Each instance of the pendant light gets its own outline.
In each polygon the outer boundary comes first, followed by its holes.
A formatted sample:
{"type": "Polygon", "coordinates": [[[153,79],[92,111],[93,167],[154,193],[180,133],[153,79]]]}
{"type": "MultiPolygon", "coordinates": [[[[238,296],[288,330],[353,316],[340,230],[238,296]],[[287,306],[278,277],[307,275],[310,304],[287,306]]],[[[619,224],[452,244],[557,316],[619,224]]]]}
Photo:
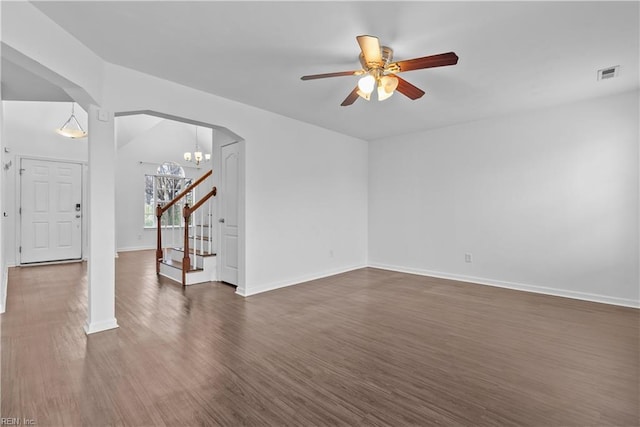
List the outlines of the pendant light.
{"type": "Polygon", "coordinates": [[[56,132],[61,135],[72,139],[83,138],[87,136],[87,133],[82,127],[75,116],[74,109],[75,103],[72,103],[71,107],[71,115],[67,121],[58,129],[56,129],[56,132]]]}

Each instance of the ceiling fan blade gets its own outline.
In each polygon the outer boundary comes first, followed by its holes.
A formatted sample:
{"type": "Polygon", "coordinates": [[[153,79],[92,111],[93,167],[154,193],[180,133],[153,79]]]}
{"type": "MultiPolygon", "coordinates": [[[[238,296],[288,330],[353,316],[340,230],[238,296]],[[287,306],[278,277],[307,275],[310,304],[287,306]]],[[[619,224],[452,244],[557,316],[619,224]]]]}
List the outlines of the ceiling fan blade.
{"type": "Polygon", "coordinates": [[[377,64],[381,64],[382,62],[381,48],[377,37],[365,35],[360,35],[362,36],[357,36],[357,40],[360,47],[366,63],[368,64],[373,63],[377,64]]]}
{"type": "Polygon", "coordinates": [[[394,76],[398,79],[398,85],[396,89],[398,91],[409,98],[415,100],[423,96],[425,92],[417,87],[398,76],[394,76]]]}
{"type": "Polygon", "coordinates": [[[390,64],[388,68],[393,69],[397,67],[399,69],[393,72],[402,72],[420,69],[430,68],[453,65],[457,64],[458,60],[458,56],[453,52],[446,53],[418,58],[408,60],[400,61],[390,64]]]}
{"type": "Polygon", "coordinates": [[[361,72],[361,70],[358,70],[354,71],[348,71],[328,73],[311,75],[306,75],[301,77],[301,80],[308,80],[325,78],[332,77],[346,76],[359,75],[361,72]]]}
{"type": "Polygon", "coordinates": [[[356,86],[353,91],[349,94],[341,104],[341,106],[347,106],[351,105],[356,101],[359,96],[357,92],[359,90],[358,86],[356,86]]]}

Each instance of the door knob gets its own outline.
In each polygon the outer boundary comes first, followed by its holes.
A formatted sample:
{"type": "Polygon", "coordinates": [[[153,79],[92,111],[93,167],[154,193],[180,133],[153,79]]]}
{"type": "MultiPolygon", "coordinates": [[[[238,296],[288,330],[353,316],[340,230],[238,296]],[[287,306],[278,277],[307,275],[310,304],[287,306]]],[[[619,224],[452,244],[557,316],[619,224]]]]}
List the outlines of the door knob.
{"type": "Polygon", "coordinates": [[[79,218],[82,216],[79,214],[78,214],[74,217],[79,218]]]}
{"type": "Polygon", "coordinates": [[[225,219],[224,218],[220,218],[219,221],[219,223],[224,223],[225,221],[225,219]]]}

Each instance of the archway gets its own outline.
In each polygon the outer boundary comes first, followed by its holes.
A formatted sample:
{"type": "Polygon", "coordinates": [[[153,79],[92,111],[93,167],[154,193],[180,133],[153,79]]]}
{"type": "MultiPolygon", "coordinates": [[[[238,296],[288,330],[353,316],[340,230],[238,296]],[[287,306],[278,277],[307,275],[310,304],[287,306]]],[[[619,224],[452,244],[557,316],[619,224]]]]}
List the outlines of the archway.
{"type": "MultiPolygon", "coordinates": [[[[217,209],[215,214],[220,221],[215,223],[215,233],[218,267],[215,278],[237,286],[240,295],[245,287],[245,259],[244,252],[245,244],[244,221],[244,166],[239,168],[238,184],[225,188],[225,183],[220,174],[226,167],[221,160],[222,150],[234,145],[243,161],[244,139],[225,127],[206,122],[150,110],[115,112],[117,133],[118,157],[118,169],[124,161],[131,163],[131,159],[126,160],[119,156],[125,151],[127,157],[134,156],[142,166],[138,169],[152,170],[160,162],[166,160],[182,164],[186,168],[194,168],[193,163],[182,162],[184,147],[180,148],[177,140],[167,141],[165,134],[172,134],[175,124],[193,126],[211,130],[211,147],[205,147],[203,151],[212,153],[212,163],[199,164],[200,175],[189,177],[195,179],[208,170],[213,171],[213,181],[219,191],[215,201],[217,209]],[[225,223],[222,214],[225,192],[228,197],[232,187],[238,192],[233,199],[238,208],[233,210],[237,217],[237,234],[234,234],[234,244],[230,246],[224,237],[229,223],[229,217],[225,223]],[[143,124],[138,132],[146,132],[146,137],[135,139],[146,147],[123,146],[121,133],[128,132],[124,139],[129,139],[136,136],[130,121],[123,121],[135,117],[141,118],[138,122],[143,124]],[[235,266],[235,275],[230,276],[226,267],[232,258],[235,266]],[[160,153],[151,154],[155,146],[160,153]],[[154,142],[159,145],[149,145],[150,138],[154,142]],[[167,148],[174,150],[168,155],[167,148]],[[127,130],[123,130],[125,122],[127,130]]],[[[148,249],[152,238],[155,244],[155,231],[148,228],[144,229],[142,238],[139,233],[142,226],[138,224],[129,227],[124,239],[118,239],[117,248],[148,249]],[[136,245],[135,236],[142,245],[136,245]]],[[[123,214],[118,212],[123,210],[119,200],[116,200],[116,227],[119,234],[123,233],[121,226],[123,214]]],[[[116,177],[132,183],[142,180],[139,170],[136,177],[116,177]]],[[[131,192],[131,188],[117,189],[115,193],[131,192]]],[[[128,200],[132,199],[123,194],[121,199],[128,200]]],[[[140,221],[136,216],[135,221],[140,221]]]]}

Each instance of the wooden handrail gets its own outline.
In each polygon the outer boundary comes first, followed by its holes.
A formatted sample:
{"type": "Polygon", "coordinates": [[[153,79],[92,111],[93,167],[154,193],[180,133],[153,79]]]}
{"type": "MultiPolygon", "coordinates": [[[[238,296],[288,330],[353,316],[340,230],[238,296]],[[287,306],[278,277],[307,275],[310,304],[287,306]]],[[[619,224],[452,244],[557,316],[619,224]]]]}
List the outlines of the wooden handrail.
{"type": "Polygon", "coordinates": [[[185,206],[185,211],[188,215],[187,214],[186,218],[190,217],[193,213],[209,199],[217,194],[217,188],[214,186],[211,191],[202,197],[196,204],[191,207],[185,206]]]}
{"type": "MultiPolygon", "coordinates": [[[[160,271],[160,263],[163,259],[162,244],[161,219],[163,214],[196,187],[208,178],[213,172],[212,170],[208,170],[204,175],[199,178],[180,193],[164,207],[158,204],[156,208],[157,228],[156,266],[156,271],[158,275],[160,271]]],[[[188,216],[185,223],[185,253],[187,256],[187,263],[188,261],[188,216]]],[[[201,205],[200,203],[189,211],[188,204],[183,209],[183,213],[189,212],[189,217],[195,209],[201,205]]],[[[184,267],[184,260],[183,262],[183,286],[185,283],[186,271],[184,267]]],[[[215,196],[215,186],[213,190],[215,196]]],[[[209,194],[207,198],[211,197],[209,194]]]]}
{"type": "Polygon", "coordinates": [[[159,209],[157,215],[159,214],[160,216],[187,194],[194,188],[207,179],[214,171],[210,170],[206,173],[180,193],[171,201],[166,205],[162,207],[158,206],[159,209]]]}

